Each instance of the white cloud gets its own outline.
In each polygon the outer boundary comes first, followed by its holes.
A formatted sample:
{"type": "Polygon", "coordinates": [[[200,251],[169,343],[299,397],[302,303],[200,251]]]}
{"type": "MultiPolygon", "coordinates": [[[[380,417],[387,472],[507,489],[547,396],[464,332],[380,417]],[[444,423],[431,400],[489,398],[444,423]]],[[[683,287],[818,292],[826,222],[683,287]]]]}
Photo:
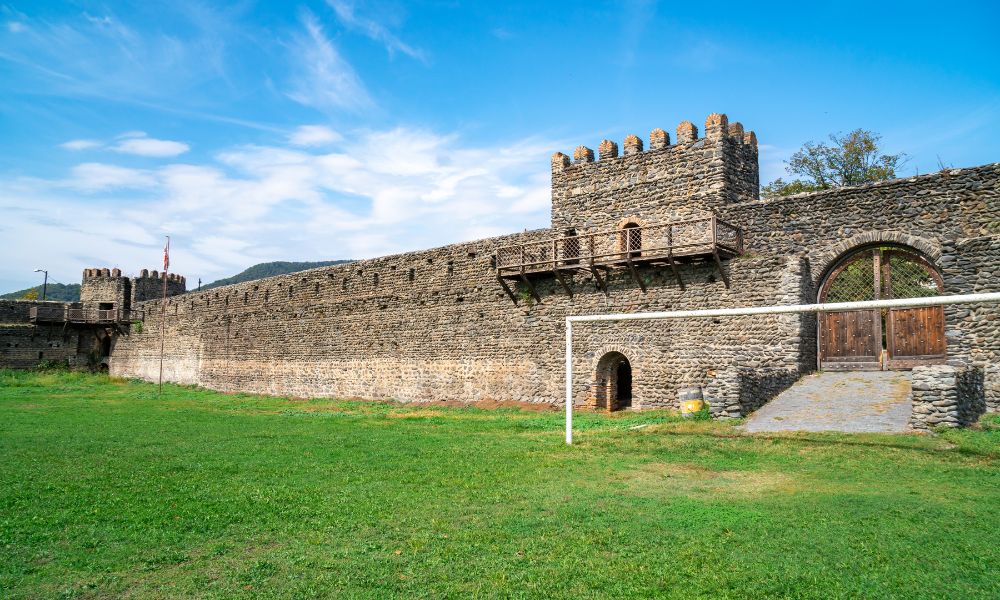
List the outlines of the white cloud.
{"type": "Polygon", "coordinates": [[[398,51],[422,61],[426,59],[424,52],[405,43],[394,34],[383,24],[373,19],[362,16],[357,13],[354,2],[349,0],[327,0],[327,2],[335,12],[340,22],[350,29],[359,30],[369,38],[382,43],[391,55],[398,51]]]}
{"type": "MultiPolygon", "coordinates": [[[[84,266],[120,266],[127,270],[155,266],[162,244],[162,234],[172,234],[173,262],[178,273],[208,281],[233,274],[254,263],[270,260],[316,260],[336,258],[362,258],[430,247],[548,224],[549,153],[561,144],[532,139],[496,146],[469,145],[456,135],[444,135],[426,130],[401,127],[382,131],[356,131],[343,134],[342,146],[352,150],[286,145],[231,146],[203,164],[168,164],[144,170],[93,161],[75,166],[67,176],[50,180],[0,177],[0,209],[6,217],[0,225],[0,251],[9,266],[35,259],[33,239],[51,240],[40,259],[65,268],[64,281],[75,281],[84,266]]],[[[15,290],[13,275],[0,263],[0,284],[15,290]]]]}
{"type": "Polygon", "coordinates": [[[13,21],[8,21],[6,25],[9,32],[14,33],[20,33],[26,31],[26,27],[23,22],[13,21]]]}
{"type": "Polygon", "coordinates": [[[84,163],[73,167],[72,172],[72,177],[65,182],[66,186],[85,191],[93,191],[113,189],[123,189],[146,188],[153,186],[156,182],[155,178],[147,171],[128,168],[115,165],[99,163],[84,163]]]}
{"type": "Polygon", "coordinates": [[[102,143],[98,141],[89,139],[78,139],[72,140],[60,144],[60,147],[67,150],[78,151],[101,147],[102,143]]]}
{"type": "Polygon", "coordinates": [[[294,145],[299,146],[319,146],[328,144],[339,141],[343,139],[341,135],[328,127],[320,125],[304,125],[297,128],[289,137],[289,142],[294,145]]]}
{"type": "Polygon", "coordinates": [[[148,157],[173,157],[187,152],[190,148],[187,144],[181,142],[145,137],[144,132],[129,132],[120,136],[121,140],[110,149],[118,152],[148,157]]]}
{"type": "Polygon", "coordinates": [[[372,101],[364,85],[352,67],[341,55],[336,47],[327,37],[314,15],[306,11],[301,18],[305,33],[296,36],[291,48],[292,53],[291,62],[297,70],[293,75],[288,97],[301,104],[325,110],[336,109],[359,110],[371,106],[372,101]]]}

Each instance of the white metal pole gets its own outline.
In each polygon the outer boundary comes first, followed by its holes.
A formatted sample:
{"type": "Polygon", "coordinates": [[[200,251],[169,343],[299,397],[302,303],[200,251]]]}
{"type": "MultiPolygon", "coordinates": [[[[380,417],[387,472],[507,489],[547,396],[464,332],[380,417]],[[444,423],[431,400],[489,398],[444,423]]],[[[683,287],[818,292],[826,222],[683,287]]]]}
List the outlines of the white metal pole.
{"type": "Polygon", "coordinates": [[[572,369],[573,362],[572,351],[572,323],[568,318],[566,321],[566,350],[565,357],[566,380],[565,384],[566,426],[566,445],[572,445],[572,413],[573,407],[572,388],[573,384],[572,369]]]}
{"type": "Polygon", "coordinates": [[[616,321],[691,318],[723,317],[771,314],[788,314],[818,312],[833,312],[888,308],[899,308],[961,304],[1000,302],[1000,292],[938,296],[918,298],[798,305],[786,305],[716,309],[682,310],[676,311],[567,316],[566,323],[566,444],[572,444],[572,322],[616,321]]]}
{"type": "Polygon", "coordinates": [[[716,309],[683,310],[675,311],[571,316],[567,317],[567,322],[586,322],[688,318],[724,317],[769,314],[787,314],[817,312],[836,312],[888,308],[900,308],[934,306],[957,304],[1000,302],[1000,292],[986,293],[868,301],[797,305],[785,305],[716,309]]]}

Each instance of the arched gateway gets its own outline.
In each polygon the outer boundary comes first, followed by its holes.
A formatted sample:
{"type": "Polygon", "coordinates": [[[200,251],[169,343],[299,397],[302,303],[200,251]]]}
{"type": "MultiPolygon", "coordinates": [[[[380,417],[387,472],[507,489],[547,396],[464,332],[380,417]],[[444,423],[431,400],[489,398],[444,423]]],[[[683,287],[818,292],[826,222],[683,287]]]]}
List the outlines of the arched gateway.
{"type": "MultiPolygon", "coordinates": [[[[919,364],[943,362],[946,356],[943,307],[923,307],[918,308],[890,309],[821,313],[818,320],[819,366],[823,369],[907,369],[919,364]]],[[[860,301],[931,296],[943,293],[943,284],[940,274],[926,259],[909,249],[880,245],[858,249],[848,254],[833,267],[822,284],[818,299],[819,303],[860,301]]]]}
{"type": "Polygon", "coordinates": [[[627,357],[619,351],[610,351],[603,355],[597,364],[593,391],[595,407],[611,411],[624,409],[632,407],[632,366],[627,357]]]}

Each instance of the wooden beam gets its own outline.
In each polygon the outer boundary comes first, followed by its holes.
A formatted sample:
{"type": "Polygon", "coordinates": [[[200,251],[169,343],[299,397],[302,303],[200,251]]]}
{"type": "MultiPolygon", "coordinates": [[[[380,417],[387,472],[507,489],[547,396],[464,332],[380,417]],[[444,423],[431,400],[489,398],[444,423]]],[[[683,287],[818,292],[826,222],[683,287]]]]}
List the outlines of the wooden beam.
{"type": "Polygon", "coordinates": [[[678,283],[681,290],[683,291],[685,290],[685,286],[676,264],[673,259],[672,252],[668,254],[668,259],[669,265],[678,283]]]}
{"type": "Polygon", "coordinates": [[[647,291],[645,285],[639,276],[631,259],[631,252],[626,253],[626,260],[627,264],[632,276],[635,281],[639,286],[644,293],[647,291]]]}
{"type": "Polygon", "coordinates": [[[559,282],[566,291],[568,295],[572,298],[573,294],[571,287],[567,283],[564,278],[560,270],[556,269],[554,272],[559,282]]]}
{"type": "Polygon", "coordinates": [[[717,248],[713,248],[713,257],[720,275],[722,278],[726,288],[730,288],[730,283],[729,279],[725,273],[718,252],[717,248]]]}
{"type": "Polygon", "coordinates": [[[591,258],[589,267],[590,271],[595,279],[596,288],[601,291],[607,295],[608,291],[606,283],[601,277],[598,269],[594,263],[592,256],[591,258]]]}
{"type": "Polygon", "coordinates": [[[520,276],[522,280],[527,286],[531,294],[538,303],[542,303],[541,299],[535,288],[526,275],[522,265],[520,276]]]}
{"type": "Polygon", "coordinates": [[[513,292],[502,277],[498,275],[497,279],[507,294],[512,300],[516,307],[517,303],[518,304],[516,295],[513,292]]]}

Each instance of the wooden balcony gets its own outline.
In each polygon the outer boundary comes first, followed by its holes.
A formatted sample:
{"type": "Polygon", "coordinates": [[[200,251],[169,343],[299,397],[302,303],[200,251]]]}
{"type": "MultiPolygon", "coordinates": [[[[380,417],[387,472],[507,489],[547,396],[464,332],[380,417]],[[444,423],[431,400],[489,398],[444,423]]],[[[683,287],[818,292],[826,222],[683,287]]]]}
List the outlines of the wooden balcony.
{"type": "Polygon", "coordinates": [[[34,306],[30,308],[29,318],[32,323],[52,323],[105,325],[127,323],[137,319],[141,320],[143,316],[142,311],[136,311],[117,309],[76,308],[68,306],[34,306]]]}
{"type": "Polygon", "coordinates": [[[497,278],[516,304],[516,297],[505,281],[518,279],[524,282],[536,300],[541,301],[529,276],[552,273],[569,295],[573,293],[564,276],[578,271],[592,274],[599,289],[607,291],[606,283],[608,271],[626,268],[643,291],[646,285],[638,275],[637,268],[645,266],[670,267],[682,289],[684,284],[677,267],[678,263],[699,259],[713,260],[718,268],[725,285],[729,287],[729,281],[722,268],[721,260],[743,254],[743,233],[738,227],[712,216],[642,227],[625,228],[502,247],[497,252],[497,278]]]}

